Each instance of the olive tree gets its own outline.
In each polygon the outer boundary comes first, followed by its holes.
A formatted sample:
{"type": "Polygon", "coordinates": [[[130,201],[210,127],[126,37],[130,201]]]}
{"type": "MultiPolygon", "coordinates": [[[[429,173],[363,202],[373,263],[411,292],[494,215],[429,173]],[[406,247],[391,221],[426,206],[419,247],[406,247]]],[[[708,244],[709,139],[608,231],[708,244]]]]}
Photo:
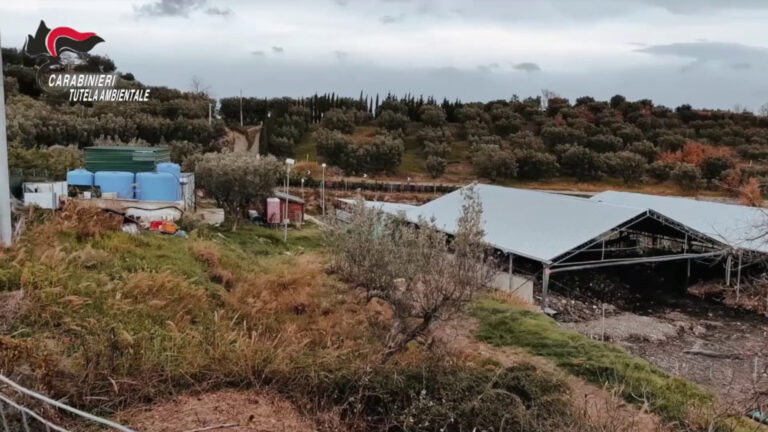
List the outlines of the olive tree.
{"type": "Polygon", "coordinates": [[[241,219],[247,216],[248,210],[254,207],[259,207],[271,193],[278,182],[284,166],[273,156],[261,157],[255,154],[225,152],[227,153],[208,153],[197,159],[195,167],[195,178],[201,188],[215,200],[217,205],[224,209],[226,215],[231,221],[234,230],[241,219]]]}
{"type": "Polygon", "coordinates": [[[647,163],[644,157],[635,153],[627,151],[621,151],[623,152],[609,153],[605,155],[605,159],[608,171],[614,176],[621,178],[625,184],[633,184],[642,182],[647,169],[647,163]]]}
{"type": "Polygon", "coordinates": [[[701,170],[695,165],[686,163],[681,163],[671,172],[671,179],[684,190],[691,191],[697,190],[704,186],[704,181],[701,174],[701,170]]]}
{"type": "Polygon", "coordinates": [[[482,227],[482,205],[476,192],[470,187],[463,191],[464,202],[456,223],[456,229],[452,241],[430,221],[420,220],[416,226],[367,206],[360,200],[354,205],[346,222],[336,222],[325,231],[334,257],[334,268],[341,278],[365,292],[368,300],[380,299],[392,307],[393,321],[386,342],[383,361],[405,348],[408,343],[423,335],[435,322],[449,318],[463,309],[478,292],[489,287],[496,272],[490,260],[482,227]]]}
{"type": "Polygon", "coordinates": [[[322,127],[331,130],[335,130],[346,134],[350,134],[354,132],[355,124],[355,117],[354,113],[347,113],[340,109],[334,108],[324,114],[321,123],[322,127]]]}
{"type": "Polygon", "coordinates": [[[431,155],[427,157],[425,164],[427,171],[432,178],[438,178],[444,173],[447,166],[447,162],[445,158],[435,155],[431,155]]]}
{"type": "Polygon", "coordinates": [[[442,126],[446,121],[446,114],[444,110],[439,106],[433,105],[423,105],[419,110],[419,115],[421,122],[428,126],[435,127],[442,126]]]}

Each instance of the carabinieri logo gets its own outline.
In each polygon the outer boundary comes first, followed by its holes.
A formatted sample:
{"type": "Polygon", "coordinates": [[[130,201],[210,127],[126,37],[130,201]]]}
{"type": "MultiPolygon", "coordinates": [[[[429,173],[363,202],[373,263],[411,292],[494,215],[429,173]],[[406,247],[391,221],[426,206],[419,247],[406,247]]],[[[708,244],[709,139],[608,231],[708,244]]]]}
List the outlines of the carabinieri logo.
{"type": "Polygon", "coordinates": [[[57,27],[52,30],[47,27],[44,21],[41,20],[35,36],[29,35],[28,36],[23,49],[26,54],[33,57],[43,56],[47,56],[58,62],[60,61],[60,54],[66,51],[77,53],[84,54],[92,50],[97,43],[104,42],[104,39],[92,32],[83,33],[68,27],[57,27]]]}
{"type": "Polygon", "coordinates": [[[120,101],[147,101],[150,90],[145,88],[114,88],[118,75],[114,73],[87,73],[75,71],[76,66],[85,63],[89,52],[99,43],[105,40],[93,32],[81,32],[69,27],[57,27],[50,30],[42,19],[35,35],[28,35],[22,51],[30,57],[47,59],[45,63],[38,68],[37,75],[38,83],[43,90],[50,93],[59,94],[69,90],[69,100],[73,102],[120,101]]]}

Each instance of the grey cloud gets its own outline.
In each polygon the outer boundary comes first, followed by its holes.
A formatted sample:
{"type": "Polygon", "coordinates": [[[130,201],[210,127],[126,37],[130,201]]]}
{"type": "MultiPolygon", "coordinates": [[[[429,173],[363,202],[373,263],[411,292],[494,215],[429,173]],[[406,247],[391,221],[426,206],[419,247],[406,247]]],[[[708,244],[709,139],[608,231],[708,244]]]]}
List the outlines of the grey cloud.
{"type": "Polygon", "coordinates": [[[530,62],[521,62],[523,63],[518,63],[513,65],[513,69],[528,72],[537,72],[541,70],[541,68],[538,64],[530,62]]]}
{"type": "MultiPolygon", "coordinates": [[[[208,0],[161,0],[151,3],[147,3],[133,7],[136,15],[144,17],[181,17],[188,18],[191,13],[202,9],[206,4],[208,0]]],[[[226,17],[234,14],[233,10],[229,8],[210,7],[204,10],[205,14],[209,15],[226,17]]]]}
{"type": "Polygon", "coordinates": [[[669,13],[681,15],[689,15],[710,13],[728,10],[768,10],[768,2],[764,0],[733,0],[729,1],[715,0],[538,0],[534,2],[527,0],[509,0],[505,1],[487,0],[458,0],[448,1],[426,0],[381,0],[382,2],[395,5],[400,11],[440,18],[459,17],[468,21],[525,22],[535,21],[539,23],[562,24],[564,19],[578,23],[591,22],[633,15],[636,11],[662,9],[669,13]]]}
{"type": "Polygon", "coordinates": [[[738,62],[731,64],[731,68],[735,70],[747,70],[752,68],[752,64],[748,62],[738,62]]]}
{"type": "Polygon", "coordinates": [[[210,15],[226,17],[231,16],[234,12],[232,9],[228,8],[210,7],[204,12],[209,15],[210,15]]]}
{"type": "Polygon", "coordinates": [[[265,54],[266,53],[262,50],[256,50],[251,52],[251,54],[255,56],[264,56],[265,54]]]}
{"type": "Polygon", "coordinates": [[[387,15],[380,17],[379,21],[383,24],[393,24],[401,22],[405,19],[405,14],[401,14],[396,16],[388,15],[387,15]]]}
{"type": "Polygon", "coordinates": [[[233,61],[227,60],[213,64],[192,60],[170,63],[160,69],[155,62],[146,62],[136,53],[137,61],[130,64],[130,68],[142,81],[156,85],[173,85],[184,88],[190,70],[207,77],[217,98],[238,94],[241,85],[245,94],[264,96],[301,96],[327,91],[357,97],[361,88],[370,94],[392,92],[399,94],[414,92],[466,101],[485,101],[508,97],[514,94],[524,97],[539,95],[542,88],[556,89],[557,93],[572,100],[580,96],[589,95],[599,99],[606,99],[621,93],[631,100],[648,98],[659,104],[675,107],[688,102],[695,107],[718,108],[729,108],[737,103],[752,107],[760,106],[765,103],[768,91],[759,92],[755,89],[765,89],[763,73],[756,68],[739,72],[739,80],[732,80],[733,71],[725,69],[702,68],[683,74],[662,65],[629,69],[619,74],[612,70],[581,72],[558,72],[545,70],[535,74],[522,74],[500,69],[488,74],[476,69],[458,69],[454,67],[401,69],[351,63],[332,63],[309,68],[283,62],[265,62],[258,68],[252,68],[252,60],[233,61]],[[711,82],[719,82],[729,80],[728,86],[713,86],[711,82]],[[263,82],[271,82],[270,86],[264,87],[263,82]]]}
{"type": "Polygon", "coordinates": [[[188,17],[191,12],[200,8],[203,6],[206,0],[160,0],[153,3],[148,3],[133,7],[137,15],[142,16],[163,16],[188,17]]]}
{"type": "Polygon", "coordinates": [[[491,64],[479,65],[478,64],[477,69],[482,72],[490,72],[499,68],[501,66],[497,63],[489,63],[491,64]]]}
{"type": "Polygon", "coordinates": [[[634,0],[634,1],[662,8],[672,13],[679,14],[695,14],[703,12],[717,10],[740,9],[768,9],[768,3],[763,0],[732,0],[728,1],[716,0],[634,0]]]}
{"type": "Polygon", "coordinates": [[[273,46],[271,49],[273,53],[277,54],[281,54],[284,53],[284,48],[279,46],[273,46]]]}
{"type": "Polygon", "coordinates": [[[711,62],[742,63],[752,61],[759,61],[763,62],[768,61],[768,49],[764,48],[736,43],[700,41],[701,42],[679,43],[675,43],[659,45],[653,45],[638,49],[634,51],[659,56],[668,56],[691,59],[700,63],[711,62]]]}

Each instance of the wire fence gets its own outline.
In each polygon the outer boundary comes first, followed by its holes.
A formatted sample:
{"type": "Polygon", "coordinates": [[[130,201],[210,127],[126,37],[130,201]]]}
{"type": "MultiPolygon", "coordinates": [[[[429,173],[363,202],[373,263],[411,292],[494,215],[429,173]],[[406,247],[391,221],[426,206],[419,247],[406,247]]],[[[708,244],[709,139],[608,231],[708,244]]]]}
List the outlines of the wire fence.
{"type": "Polygon", "coordinates": [[[119,424],[82,411],[28,389],[0,374],[0,413],[0,426],[3,432],[33,432],[42,431],[71,432],[65,428],[54,423],[20,402],[18,398],[14,400],[8,391],[12,391],[25,397],[32,398],[46,408],[65,411],[86,421],[104,426],[111,430],[123,432],[136,432],[131,429],[119,424]]]}

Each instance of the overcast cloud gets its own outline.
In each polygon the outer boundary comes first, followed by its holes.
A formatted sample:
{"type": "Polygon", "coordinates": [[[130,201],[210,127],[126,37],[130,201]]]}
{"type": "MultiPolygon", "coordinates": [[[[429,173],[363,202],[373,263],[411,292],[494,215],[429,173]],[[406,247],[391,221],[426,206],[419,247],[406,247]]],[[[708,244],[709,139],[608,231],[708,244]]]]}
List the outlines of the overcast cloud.
{"type": "Polygon", "coordinates": [[[4,46],[21,47],[27,34],[34,32],[41,18],[51,27],[69,26],[81,31],[94,31],[106,40],[92,52],[112,56],[121,71],[132,72],[145,83],[187,88],[193,75],[203,79],[216,97],[242,93],[257,96],[300,96],[321,91],[357,96],[361,90],[369,93],[406,92],[467,100],[481,100],[538,95],[543,87],[572,99],[586,94],[605,99],[619,92],[631,99],[647,98],[673,107],[687,102],[696,106],[727,108],[739,104],[755,110],[768,101],[768,85],[763,73],[768,64],[768,2],[761,0],[295,0],[253,2],[244,0],[122,0],[106,2],[38,0],[0,3],[0,27],[4,46]]]}

